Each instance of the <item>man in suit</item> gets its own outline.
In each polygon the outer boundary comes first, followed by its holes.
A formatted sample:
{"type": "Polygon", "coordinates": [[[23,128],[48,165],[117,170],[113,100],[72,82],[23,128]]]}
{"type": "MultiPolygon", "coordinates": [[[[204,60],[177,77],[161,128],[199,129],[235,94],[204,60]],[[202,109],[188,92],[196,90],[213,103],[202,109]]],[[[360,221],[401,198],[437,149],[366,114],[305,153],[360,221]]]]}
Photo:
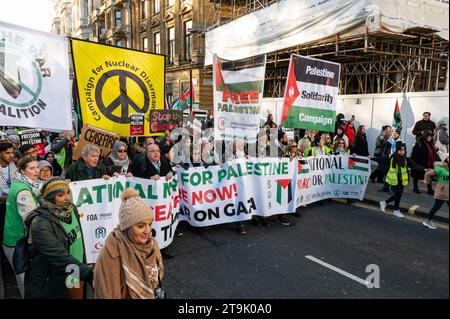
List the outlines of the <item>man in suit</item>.
{"type": "Polygon", "coordinates": [[[161,157],[161,152],[159,146],[156,144],[151,144],[147,146],[146,156],[136,158],[133,164],[133,172],[135,177],[145,178],[149,179],[158,180],[163,176],[167,180],[171,179],[174,173],[169,162],[165,157],[161,157]]]}

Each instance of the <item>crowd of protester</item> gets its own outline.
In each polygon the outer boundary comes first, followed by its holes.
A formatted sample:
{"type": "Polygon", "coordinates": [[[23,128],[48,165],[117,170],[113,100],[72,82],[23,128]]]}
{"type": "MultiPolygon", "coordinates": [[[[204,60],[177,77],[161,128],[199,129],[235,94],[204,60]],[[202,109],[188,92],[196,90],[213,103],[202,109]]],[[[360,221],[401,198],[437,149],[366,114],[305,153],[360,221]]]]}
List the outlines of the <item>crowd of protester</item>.
{"type": "MultiPolygon", "coordinates": [[[[431,121],[429,112],[425,112],[421,121],[417,122],[413,130],[416,141],[411,153],[411,157],[407,157],[406,145],[401,140],[401,128],[394,129],[388,125],[383,126],[374,146],[374,153],[370,155],[365,125],[359,125],[355,128],[356,121],[354,116],[347,120],[342,114],[337,114],[335,132],[320,132],[312,130],[296,130],[293,139],[279,129],[270,114],[253,144],[238,139],[231,143],[222,143],[213,139],[213,135],[196,139],[192,135],[167,131],[160,137],[122,138],[115,142],[109,155],[102,159],[100,149],[92,145],[85,145],[81,151],[81,157],[76,161],[71,160],[76,144],[73,130],[60,133],[41,132],[46,154],[41,157],[37,156],[37,151],[32,145],[20,145],[17,129],[5,128],[0,133],[0,233],[4,255],[14,270],[13,258],[17,243],[29,232],[32,243],[34,257],[28,270],[17,275],[16,279],[22,298],[66,298],[65,267],[73,263],[81,268],[81,281],[93,282],[97,298],[116,298],[157,297],[154,291],[164,272],[161,255],[157,242],[150,236],[154,218],[152,210],[142,202],[132,190],[125,192],[119,214],[120,225],[108,236],[94,272],[86,263],[81,229],[76,206],[70,202],[69,182],[101,178],[106,179],[121,175],[158,180],[162,178],[169,181],[177,170],[203,166],[223,165],[232,159],[258,157],[273,157],[294,159],[320,155],[339,155],[352,154],[367,157],[378,163],[378,167],[370,174],[371,181],[384,184],[380,191],[390,192],[389,197],[380,203],[380,209],[384,212],[388,203],[394,201],[394,215],[401,218],[399,203],[409,180],[408,166],[411,170],[414,193],[420,193],[418,182],[424,179],[427,184],[428,194],[434,194],[435,203],[424,225],[434,230],[436,226],[431,222],[434,215],[448,199],[448,132],[446,123],[441,121],[436,125],[431,121]],[[125,276],[120,275],[121,265],[126,265],[125,276]],[[438,181],[434,192],[432,188],[433,178],[438,181]],[[152,269],[151,276],[146,276],[148,269],[152,269]]],[[[274,221],[285,226],[292,225],[287,214],[280,214],[271,218],[255,217],[251,223],[268,226],[274,221]]],[[[213,116],[202,121],[202,129],[212,128],[213,116]]],[[[71,298],[83,298],[82,288],[71,292],[71,298]]],[[[246,234],[244,223],[236,222],[238,234],[246,234]]],[[[176,236],[182,236],[182,226],[176,230],[176,236]]],[[[293,216],[301,217],[298,211],[293,216]]]]}

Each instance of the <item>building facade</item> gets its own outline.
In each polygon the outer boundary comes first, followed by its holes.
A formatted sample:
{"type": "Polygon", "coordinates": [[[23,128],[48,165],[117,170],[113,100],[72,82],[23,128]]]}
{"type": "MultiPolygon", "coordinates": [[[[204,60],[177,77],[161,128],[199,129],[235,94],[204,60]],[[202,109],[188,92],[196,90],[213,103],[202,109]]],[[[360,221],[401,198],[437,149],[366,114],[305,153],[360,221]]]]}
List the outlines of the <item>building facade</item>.
{"type": "Polygon", "coordinates": [[[205,44],[203,30],[212,23],[212,18],[209,14],[214,4],[207,0],[132,0],[131,10],[132,14],[132,47],[136,49],[166,55],[166,93],[169,103],[180,96],[181,92],[188,88],[191,75],[196,99],[201,109],[212,109],[212,74],[204,71],[205,44]]]}

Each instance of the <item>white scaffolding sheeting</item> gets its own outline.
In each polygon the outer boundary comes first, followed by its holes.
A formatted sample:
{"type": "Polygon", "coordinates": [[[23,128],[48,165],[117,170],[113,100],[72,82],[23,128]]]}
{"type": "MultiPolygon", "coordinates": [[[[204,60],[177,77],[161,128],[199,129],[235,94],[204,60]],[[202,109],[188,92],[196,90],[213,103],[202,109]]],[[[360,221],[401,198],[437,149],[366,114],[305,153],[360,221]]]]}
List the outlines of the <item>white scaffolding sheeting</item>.
{"type": "Polygon", "coordinates": [[[205,65],[212,65],[212,57],[214,53],[223,58],[229,60],[236,60],[271,52],[328,38],[339,33],[350,30],[365,23],[369,32],[375,32],[381,30],[397,33],[402,33],[410,29],[419,28],[434,31],[446,41],[449,37],[449,5],[440,1],[432,0],[283,0],[275,3],[265,8],[239,18],[214,29],[206,33],[205,44],[206,50],[205,65]]]}

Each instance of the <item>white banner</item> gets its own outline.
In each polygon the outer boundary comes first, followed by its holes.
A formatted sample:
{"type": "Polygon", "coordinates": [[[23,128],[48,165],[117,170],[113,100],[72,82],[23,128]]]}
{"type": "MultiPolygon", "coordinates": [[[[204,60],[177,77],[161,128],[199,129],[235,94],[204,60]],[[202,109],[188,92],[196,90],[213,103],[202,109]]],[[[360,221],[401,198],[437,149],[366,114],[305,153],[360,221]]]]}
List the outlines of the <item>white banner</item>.
{"type": "Polygon", "coordinates": [[[214,132],[216,140],[234,141],[237,138],[251,143],[255,141],[258,133],[261,115],[261,109],[264,87],[266,56],[259,57],[259,62],[257,66],[249,67],[242,67],[239,62],[234,61],[225,61],[214,55],[213,77],[214,121],[214,132]]]}
{"type": "Polygon", "coordinates": [[[69,79],[68,42],[67,38],[57,35],[29,29],[6,23],[0,21],[0,125],[40,128],[48,130],[67,130],[72,129],[71,94],[72,90],[69,79]]]}
{"type": "Polygon", "coordinates": [[[297,207],[328,198],[350,198],[362,200],[366,189],[370,173],[370,166],[367,157],[347,156],[320,156],[297,160],[272,158],[260,159],[239,159],[226,163],[223,167],[215,166],[177,170],[177,177],[167,182],[163,180],[155,181],[147,179],[118,177],[107,180],[99,179],[71,183],[72,199],[78,208],[84,237],[86,254],[88,263],[94,263],[108,234],[118,225],[119,220],[118,215],[121,202],[120,196],[123,190],[129,187],[135,188],[143,199],[154,209],[155,219],[153,225],[154,235],[162,249],[172,243],[178,222],[184,220],[194,227],[201,227],[247,220],[251,219],[253,215],[268,216],[295,212],[297,207]]]}
{"type": "Polygon", "coordinates": [[[72,198],[78,209],[85,243],[86,258],[88,263],[95,263],[98,254],[103,246],[107,235],[119,224],[119,210],[121,203],[120,196],[123,190],[129,187],[133,187],[139,192],[141,197],[154,209],[153,235],[157,240],[161,249],[167,246],[172,242],[175,229],[178,223],[178,219],[176,215],[179,209],[178,204],[177,185],[174,179],[167,182],[163,179],[156,181],[138,178],[127,178],[121,176],[106,180],[100,179],[75,182],[70,183],[72,198]]]}
{"type": "Polygon", "coordinates": [[[347,155],[337,156],[317,156],[305,158],[298,161],[297,174],[295,186],[295,197],[296,205],[300,206],[312,203],[321,200],[332,198],[343,198],[363,200],[371,171],[369,158],[365,157],[347,155]]]}
{"type": "Polygon", "coordinates": [[[238,159],[225,164],[222,168],[215,166],[204,168],[192,168],[188,170],[179,170],[177,175],[180,198],[180,220],[185,220],[193,226],[200,227],[246,220],[251,219],[252,215],[267,216],[283,213],[295,213],[294,187],[296,172],[296,162],[285,159],[272,158],[262,159],[238,159]]]}
{"type": "Polygon", "coordinates": [[[409,29],[416,28],[423,28],[437,31],[439,36],[447,40],[449,36],[449,26],[448,22],[449,8],[448,4],[433,0],[287,0],[277,2],[227,23],[205,33],[205,65],[211,65],[213,61],[213,55],[216,54],[225,59],[232,60],[237,60],[268,53],[333,37],[339,33],[341,37],[347,33],[357,32],[363,35],[366,25],[369,32],[376,32],[382,29],[392,32],[402,33],[409,29]]]}

